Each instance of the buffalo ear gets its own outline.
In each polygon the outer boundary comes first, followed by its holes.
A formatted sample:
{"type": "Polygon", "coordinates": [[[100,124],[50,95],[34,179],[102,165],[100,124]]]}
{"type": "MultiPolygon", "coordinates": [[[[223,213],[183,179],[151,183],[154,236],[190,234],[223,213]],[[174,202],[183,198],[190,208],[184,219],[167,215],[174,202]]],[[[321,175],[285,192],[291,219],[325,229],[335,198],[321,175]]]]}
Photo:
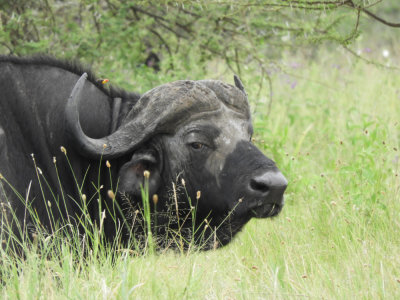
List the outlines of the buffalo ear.
{"type": "Polygon", "coordinates": [[[155,194],[158,190],[160,185],[161,177],[161,170],[160,161],[155,153],[151,151],[136,153],[132,156],[131,160],[123,165],[119,172],[119,192],[123,194],[127,194],[134,197],[135,200],[141,201],[141,186],[144,187],[144,171],[150,171],[149,184],[149,195],[155,194]]]}

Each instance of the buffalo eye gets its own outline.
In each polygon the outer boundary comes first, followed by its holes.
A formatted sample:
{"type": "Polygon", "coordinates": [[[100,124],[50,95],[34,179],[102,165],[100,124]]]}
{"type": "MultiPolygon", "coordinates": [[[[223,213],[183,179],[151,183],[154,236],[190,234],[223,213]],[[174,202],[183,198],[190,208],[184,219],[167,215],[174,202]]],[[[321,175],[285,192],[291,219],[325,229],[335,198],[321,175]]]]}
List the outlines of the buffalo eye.
{"type": "Polygon", "coordinates": [[[190,143],[191,148],[195,150],[202,150],[204,147],[205,149],[205,145],[199,142],[192,142],[194,143],[190,143]]]}

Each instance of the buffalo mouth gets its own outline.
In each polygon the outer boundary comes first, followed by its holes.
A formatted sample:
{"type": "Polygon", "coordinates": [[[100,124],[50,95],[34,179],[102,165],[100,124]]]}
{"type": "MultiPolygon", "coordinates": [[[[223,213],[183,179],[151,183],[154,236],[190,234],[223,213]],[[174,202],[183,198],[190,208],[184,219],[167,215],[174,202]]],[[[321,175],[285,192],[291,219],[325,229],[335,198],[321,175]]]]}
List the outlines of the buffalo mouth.
{"type": "Polygon", "coordinates": [[[269,218],[277,216],[281,211],[283,207],[283,199],[281,203],[272,203],[264,204],[261,206],[255,207],[250,210],[254,218],[269,218]]]}

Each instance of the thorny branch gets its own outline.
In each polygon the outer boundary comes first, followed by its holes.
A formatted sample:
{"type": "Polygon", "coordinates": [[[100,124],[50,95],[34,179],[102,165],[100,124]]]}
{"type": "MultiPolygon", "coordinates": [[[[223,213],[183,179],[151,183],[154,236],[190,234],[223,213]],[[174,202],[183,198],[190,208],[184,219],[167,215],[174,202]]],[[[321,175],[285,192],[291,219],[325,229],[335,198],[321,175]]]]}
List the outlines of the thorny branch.
{"type": "MultiPolygon", "coordinates": [[[[266,56],[273,59],[279,56],[284,47],[294,49],[303,43],[327,40],[333,41],[345,47],[356,38],[360,30],[360,18],[365,15],[387,26],[400,28],[400,23],[390,22],[370,11],[371,7],[383,0],[376,0],[367,4],[359,4],[354,0],[323,0],[309,1],[293,0],[271,1],[229,1],[209,1],[203,5],[201,1],[190,1],[184,5],[171,1],[159,2],[155,1],[141,2],[132,4],[125,1],[104,0],[105,5],[87,6],[92,16],[92,29],[97,31],[97,48],[106,48],[108,43],[115,44],[115,38],[107,34],[107,23],[103,23],[102,14],[114,18],[126,18],[120,23],[116,22],[111,24],[125,24],[115,28],[115,33],[136,26],[146,35],[144,43],[151,48],[159,48],[168,55],[170,63],[168,71],[174,69],[173,58],[178,52],[189,57],[193,50],[200,54],[200,61],[219,59],[223,59],[230,70],[243,76],[244,65],[254,63],[261,75],[259,93],[264,80],[268,81],[270,101],[268,105],[268,113],[270,113],[272,104],[272,79],[268,72],[266,56]],[[341,20],[341,14],[330,19],[321,16],[339,9],[346,9],[355,21],[351,27],[348,35],[338,35],[336,29],[341,20]],[[310,15],[314,18],[304,22],[298,18],[298,12],[311,11],[321,11],[310,15]],[[96,14],[99,8],[103,13],[96,14]]],[[[0,45],[11,53],[18,53],[18,46],[25,41],[39,41],[45,34],[37,30],[34,20],[21,17],[21,26],[15,26],[10,19],[12,12],[22,16],[27,7],[40,12],[55,25],[54,15],[58,13],[52,10],[47,0],[36,1],[40,4],[31,4],[26,0],[21,0],[24,6],[9,2],[9,11],[5,10],[0,17],[4,29],[10,23],[8,40],[0,41],[0,45]]],[[[81,4],[73,22],[82,22],[83,14],[86,6],[81,4]]]]}
{"type": "MultiPolygon", "coordinates": [[[[195,24],[207,16],[210,32],[219,33],[222,43],[214,44],[205,38],[206,42],[200,43],[199,47],[212,55],[219,57],[225,60],[228,66],[232,71],[237,72],[241,75],[241,65],[245,62],[240,58],[245,57],[251,57],[257,61],[262,72],[263,78],[267,80],[270,92],[268,108],[268,114],[270,113],[272,104],[272,80],[267,71],[259,54],[253,52],[244,45],[241,47],[233,46],[228,43],[224,44],[226,38],[230,41],[237,38],[248,41],[255,40],[262,38],[267,39],[271,39],[271,32],[274,34],[281,32],[290,32],[296,35],[304,35],[308,33],[304,27],[293,25],[287,26],[277,23],[273,23],[265,24],[265,28],[257,28],[247,26],[247,30],[243,30],[243,26],[240,23],[238,15],[226,13],[225,15],[214,15],[211,13],[207,14],[207,9],[201,10],[183,8],[179,8],[177,12],[172,7],[167,4],[166,6],[169,13],[176,13],[175,21],[171,22],[166,18],[158,13],[154,13],[151,8],[137,5],[131,7],[137,14],[141,14],[154,19],[155,23],[161,28],[161,32],[151,27],[149,31],[156,35],[161,42],[166,48],[169,56],[172,56],[170,47],[163,36],[163,30],[166,30],[175,35],[178,39],[191,40],[197,37],[195,24]],[[178,21],[183,14],[185,16],[185,24],[178,21]],[[231,63],[236,67],[234,68],[231,63]]],[[[293,0],[294,1],[282,1],[282,3],[245,3],[225,1],[227,2],[217,2],[220,5],[243,7],[244,11],[249,7],[256,6],[261,8],[272,7],[309,10],[332,10],[341,7],[347,7],[356,10],[356,20],[350,35],[340,40],[335,37],[332,38],[344,46],[356,38],[360,23],[361,14],[363,13],[384,24],[393,27],[400,27],[400,24],[389,22],[375,15],[365,8],[355,4],[353,0],[321,1],[306,2],[293,0]]],[[[316,34],[325,35],[335,26],[334,22],[322,29],[317,21],[312,31],[316,34]]],[[[275,43],[271,40],[270,45],[275,43]]],[[[371,3],[368,7],[372,7],[371,3]]]]}

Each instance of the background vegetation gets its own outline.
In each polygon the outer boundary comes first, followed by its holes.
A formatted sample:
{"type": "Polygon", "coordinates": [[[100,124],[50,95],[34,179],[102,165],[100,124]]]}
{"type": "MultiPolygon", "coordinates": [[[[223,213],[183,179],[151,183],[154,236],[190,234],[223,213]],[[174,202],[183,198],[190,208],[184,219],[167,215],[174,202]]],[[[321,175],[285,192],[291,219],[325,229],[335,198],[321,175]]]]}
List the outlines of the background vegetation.
{"type": "Polygon", "coordinates": [[[286,205],[280,216],[273,220],[252,220],[231,244],[217,251],[181,253],[169,252],[158,255],[137,256],[129,251],[120,251],[115,256],[100,247],[100,254],[82,257],[70,242],[48,239],[45,243],[56,243],[59,250],[44,257],[32,250],[25,260],[13,260],[2,251],[1,280],[1,298],[20,299],[43,298],[151,298],[284,299],[313,298],[344,299],[397,299],[400,295],[400,272],[399,125],[400,106],[399,41],[400,5],[395,1],[168,1],[88,1],[19,1],[0,2],[0,53],[21,55],[47,53],[62,58],[79,59],[96,70],[99,76],[109,78],[111,82],[133,91],[143,92],[159,84],[178,79],[195,79],[212,78],[232,82],[234,72],[241,75],[252,105],[256,144],[277,163],[290,182],[286,196],[286,205]],[[160,72],[156,71],[145,63],[151,51],[160,58],[160,72]]]}

